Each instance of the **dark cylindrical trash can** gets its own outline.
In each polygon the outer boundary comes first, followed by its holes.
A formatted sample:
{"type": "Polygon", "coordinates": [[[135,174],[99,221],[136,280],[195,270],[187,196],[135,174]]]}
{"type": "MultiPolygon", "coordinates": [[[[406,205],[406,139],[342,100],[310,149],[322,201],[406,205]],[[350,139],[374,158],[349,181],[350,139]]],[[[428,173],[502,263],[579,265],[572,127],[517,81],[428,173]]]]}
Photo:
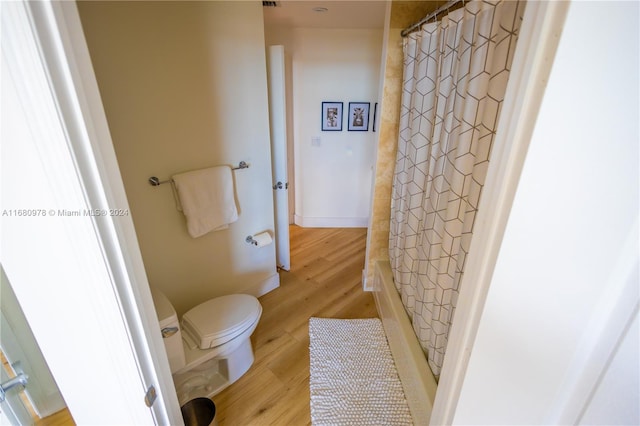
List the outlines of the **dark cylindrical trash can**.
{"type": "Polygon", "coordinates": [[[216,410],[214,402],[210,398],[199,397],[189,401],[181,407],[181,410],[185,426],[208,426],[218,424],[215,420],[215,414],[216,410]]]}

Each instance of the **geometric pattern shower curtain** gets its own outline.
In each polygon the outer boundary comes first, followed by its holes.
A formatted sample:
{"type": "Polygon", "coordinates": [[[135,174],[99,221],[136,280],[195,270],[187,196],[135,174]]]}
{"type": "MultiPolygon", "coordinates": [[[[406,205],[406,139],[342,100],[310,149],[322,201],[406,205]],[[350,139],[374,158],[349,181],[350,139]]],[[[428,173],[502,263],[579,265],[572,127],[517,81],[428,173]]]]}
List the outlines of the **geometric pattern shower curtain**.
{"type": "Polygon", "coordinates": [[[411,34],[404,39],[404,79],[398,147],[392,194],[390,243],[389,253],[396,286],[435,377],[439,378],[458,294],[489,159],[524,9],[524,1],[477,1],[468,2],[465,7],[452,12],[441,21],[423,25],[422,30],[411,34]]]}

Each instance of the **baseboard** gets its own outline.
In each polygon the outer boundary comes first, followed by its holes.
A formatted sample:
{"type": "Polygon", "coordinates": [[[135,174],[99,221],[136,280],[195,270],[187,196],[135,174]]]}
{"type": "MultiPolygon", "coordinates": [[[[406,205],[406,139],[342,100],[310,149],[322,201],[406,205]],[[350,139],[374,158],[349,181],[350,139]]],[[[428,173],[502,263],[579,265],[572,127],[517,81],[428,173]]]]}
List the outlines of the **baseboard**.
{"type": "Polygon", "coordinates": [[[332,217],[307,217],[296,215],[294,215],[294,223],[299,226],[303,227],[318,228],[364,228],[368,227],[369,217],[356,217],[352,218],[332,217]]]}
{"type": "Polygon", "coordinates": [[[362,285],[363,291],[367,291],[369,292],[373,291],[373,287],[368,285],[367,274],[367,270],[365,269],[363,269],[362,274],[362,285]]]}

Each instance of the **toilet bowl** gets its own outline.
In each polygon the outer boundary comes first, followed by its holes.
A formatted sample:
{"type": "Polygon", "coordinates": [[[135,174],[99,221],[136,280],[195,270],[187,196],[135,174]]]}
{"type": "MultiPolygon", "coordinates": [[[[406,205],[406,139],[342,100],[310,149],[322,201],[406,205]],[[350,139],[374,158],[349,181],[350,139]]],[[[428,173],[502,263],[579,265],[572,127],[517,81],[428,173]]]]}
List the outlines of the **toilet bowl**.
{"type": "Polygon", "coordinates": [[[179,402],[181,405],[194,398],[201,397],[210,398],[240,378],[252,365],[254,358],[250,337],[257,326],[263,308],[254,296],[243,294],[234,294],[211,299],[193,308],[184,314],[180,323],[174,308],[164,293],[152,288],[151,290],[179,402]]]}

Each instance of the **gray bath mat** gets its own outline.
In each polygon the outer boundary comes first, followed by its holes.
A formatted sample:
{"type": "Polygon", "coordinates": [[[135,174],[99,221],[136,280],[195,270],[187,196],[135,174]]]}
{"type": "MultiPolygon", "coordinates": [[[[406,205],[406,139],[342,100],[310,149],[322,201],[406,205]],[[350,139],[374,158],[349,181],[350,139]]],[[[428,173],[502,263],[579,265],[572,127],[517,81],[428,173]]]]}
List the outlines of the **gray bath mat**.
{"type": "Polygon", "coordinates": [[[310,342],[310,375],[311,419],[313,425],[412,425],[411,416],[380,319],[332,319],[310,318],[309,326],[310,342]]]}

